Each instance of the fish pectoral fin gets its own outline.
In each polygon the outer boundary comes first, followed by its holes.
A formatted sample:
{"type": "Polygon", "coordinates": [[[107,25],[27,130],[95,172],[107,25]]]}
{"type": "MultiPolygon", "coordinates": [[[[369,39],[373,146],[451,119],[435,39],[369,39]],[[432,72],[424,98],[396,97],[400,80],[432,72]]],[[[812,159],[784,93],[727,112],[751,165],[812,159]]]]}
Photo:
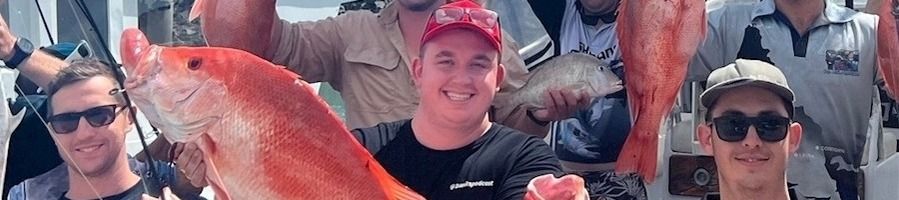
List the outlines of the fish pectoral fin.
{"type": "Polygon", "coordinates": [[[214,161],[210,158],[214,151],[214,144],[211,138],[204,132],[196,142],[200,150],[203,154],[203,161],[206,166],[206,173],[205,177],[209,186],[213,189],[216,200],[230,200],[232,199],[229,192],[224,186],[223,181],[214,161]]]}
{"type": "Polygon", "coordinates": [[[189,14],[189,21],[192,21],[201,15],[205,10],[207,5],[206,4],[204,0],[196,0],[189,14]]]}
{"type": "Polygon", "coordinates": [[[213,160],[204,158],[204,162],[206,163],[206,173],[207,171],[206,178],[207,182],[214,192],[215,198],[218,200],[231,200],[230,194],[224,186],[220,174],[215,166],[213,160]]]}
{"type": "Polygon", "coordinates": [[[388,197],[388,199],[399,200],[424,200],[425,198],[418,194],[414,191],[398,181],[393,177],[378,163],[371,156],[368,160],[367,166],[370,171],[375,177],[388,197]]]}

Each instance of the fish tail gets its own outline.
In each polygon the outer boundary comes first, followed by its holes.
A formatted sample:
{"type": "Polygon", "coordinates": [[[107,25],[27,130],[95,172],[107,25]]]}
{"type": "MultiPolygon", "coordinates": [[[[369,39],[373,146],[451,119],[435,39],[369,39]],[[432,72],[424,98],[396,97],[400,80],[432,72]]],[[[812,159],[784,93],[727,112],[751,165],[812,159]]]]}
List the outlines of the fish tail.
{"type": "Polygon", "coordinates": [[[188,20],[191,21],[192,21],[197,18],[205,11],[207,6],[206,1],[202,0],[195,0],[191,10],[189,14],[189,16],[188,20]]]}
{"type": "MultiPolygon", "coordinates": [[[[622,150],[616,163],[616,172],[620,174],[637,173],[647,183],[652,183],[654,180],[657,167],[656,164],[658,159],[657,154],[658,148],[657,143],[648,139],[628,136],[629,137],[622,150]]],[[[637,132],[633,132],[631,134],[648,134],[652,132],[643,133],[637,132]]]]}
{"type": "Polygon", "coordinates": [[[639,167],[639,159],[642,154],[642,150],[643,144],[637,144],[639,143],[644,143],[637,140],[640,140],[632,136],[636,134],[633,130],[628,137],[620,153],[616,163],[616,173],[622,174],[636,172],[639,167]]]}
{"type": "Polygon", "coordinates": [[[616,172],[619,174],[636,173],[643,178],[646,183],[653,183],[655,176],[656,166],[657,160],[659,125],[652,126],[646,122],[652,122],[657,120],[644,119],[650,115],[640,115],[640,109],[635,107],[634,117],[636,115],[635,122],[636,122],[632,128],[616,162],[616,172]]]}
{"type": "Polygon", "coordinates": [[[388,199],[397,200],[421,200],[426,199],[409,188],[404,185],[400,183],[394,178],[379,164],[370,156],[367,165],[368,169],[370,170],[377,180],[388,197],[388,199]]]}

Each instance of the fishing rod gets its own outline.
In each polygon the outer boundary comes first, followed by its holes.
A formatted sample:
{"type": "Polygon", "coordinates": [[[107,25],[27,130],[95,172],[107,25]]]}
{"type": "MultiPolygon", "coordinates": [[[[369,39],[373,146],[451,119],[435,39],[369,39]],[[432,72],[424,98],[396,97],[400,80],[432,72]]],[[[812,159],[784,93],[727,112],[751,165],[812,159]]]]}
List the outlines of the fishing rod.
{"type": "Polygon", "coordinates": [[[42,21],[48,37],[50,41],[51,45],[55,45],[56,43],[52,35],[49,27],[43,12],[41,6],[39,2],[39,0],[34,0],[35,3],[41,19],[42,21]]]}
{"type": "Polygon", "coordinates": [[[115,77],[120,88],[120,92],[124,99],[127,107],[128,107],[130,116],[134,122],[141,144],[144,149],[144,154],[147,159],[149,169],[148,176],[152,178],[155,178],[157,170],[155,164],[155,162],[152,156],[148,151],[148,147],[143,130],[139,123],[137,123],[136,109],[132,106],[130,97],[127,92],[124,92],[124,85],[123,83],[125,79],[124,72],[120,69],[120,65],[113,56],[102,35],[96,30],[99,30],[92,16],[93,16],[87,8],[83,0],[78,0],[73,2],[75,2],[87,20],[89,24],[94,31],[95,35],[100,43],[101,48],[106,56],[113,71],[117,73],[115,77]]]}
{"type": "MultiPolygon", "coordinates": [[[[70,8],[71,6],[74,14],[74,7],[77,7],[88,22],[88,24],[94,31],[94,35],[100,44],[103,53],[106,57],[109,66],[115,74],[115,78],[119,88],[109,94],[120,93],[124,98],[126,107],[129,109],[129,117],[135,122],[134,124],[142,147],[148,163],[148,169],[145,177],[154,181],[157,181],[161,184],[158,186],[167,186],[166,181],[158,177],[160,173],[152,156],[149,152],[143,128],[137,120],[136,110],[132,105],[130,97],[124,89],[124,84],[125,76],[120,67],[121,65],[116,61],[109,48],[102,34],[98,32],[99,29],[92,15],[83,0],[79,0],[81,1],[69,1],[70,8]],[[73,2],[77,5],[71,5],[73,2]]],[[[142,181],[145,190],[149,192],[162,194],[161,191],[151,191],[147,185],[149,181],[142,181]]],[[[86,38],[89,35],[82,29],[86,38]]],[[[49,33],[49,29],[45,24],[45,27],[49,33]]],[[[155,127],[150,126],[156,132],[155,127]]]]}

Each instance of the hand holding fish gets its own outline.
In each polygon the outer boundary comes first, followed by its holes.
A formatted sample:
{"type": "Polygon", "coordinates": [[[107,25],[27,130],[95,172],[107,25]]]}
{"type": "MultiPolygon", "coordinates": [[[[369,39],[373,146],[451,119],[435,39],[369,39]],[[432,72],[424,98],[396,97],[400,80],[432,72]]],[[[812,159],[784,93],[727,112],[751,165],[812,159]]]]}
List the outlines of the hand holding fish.
{"type": "Polygon", "coordinates": [[[196,187],[203,187],[208,186],[205,176],[206,174],[206,166],[202,159],[203,155],[195,143],[186,143],[184,144],[176,145],[175,150],[176,155],[175,163],[181,173],[183,173],[190,183],[192,185],[196,187]]]}
{"type": "Polygon", "coordinates": [[[527,200],[539,200],[552,199],[554,200],[561,199],[584,200],[588,198],[583,178],[576,175],[566,175],[556,179],[552,174],[547,174],[536,177],[529,182],[524,199],[527,200]]]}
{"type": "MultiPolygon", "coordinates": [[[[517,91],[510,95],[497,97],[498,101],[509,101],[511,105],[522,105],[531,112],[536,121],[548,122],[569,118],[575,112],[588,106],[592,99],[614,93],[623,89],[622,82],[603,62],[594,56],[581,53],[568,53],[551,59],[543,63],[530,73],[527,83],[517,91]]],[[[500,116],[507,116],[511,113],[496,113],[500,116]]]]}
{"type": "Polygon", "coordinates": [[[584,90],[578,92],[571,89],[547,89],[542,96],[544,109],[539,109],[533,112],[534,116],[537,120],[547,122],[552,121],[556,121],[568,118],[577,111],[582,109],[588,106],[591,100],[589,94],[584,90]]]}

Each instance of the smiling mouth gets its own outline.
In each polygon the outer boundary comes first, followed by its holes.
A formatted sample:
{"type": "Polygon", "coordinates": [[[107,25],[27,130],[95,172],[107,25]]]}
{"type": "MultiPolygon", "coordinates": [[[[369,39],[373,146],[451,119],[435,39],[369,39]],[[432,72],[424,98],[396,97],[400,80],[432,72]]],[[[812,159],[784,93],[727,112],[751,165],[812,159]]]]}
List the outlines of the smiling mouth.
{"type": "Polygon", "coordinates": [[[459,102],[463,102],[471,99],[474,95],[475,94],[465,93],[460,93],[444,91],[442,93],[449,99],[452,101],[459,102]]]}
{"type": "Polygon", "coordinates": [[[105,144],[98,144],[96,145],[92,145],[81,147],[74,149],[78,152],[87,153],[93,152],[101,148],[105,144]]]}
{"type": "Polygon", "coordinates": [[[752,164],[758,164],[766,162],[770,160],[770,158],[751,157],[741,158],[739,157],[735,158],[735,159],[741,162],[752,164]]]}

